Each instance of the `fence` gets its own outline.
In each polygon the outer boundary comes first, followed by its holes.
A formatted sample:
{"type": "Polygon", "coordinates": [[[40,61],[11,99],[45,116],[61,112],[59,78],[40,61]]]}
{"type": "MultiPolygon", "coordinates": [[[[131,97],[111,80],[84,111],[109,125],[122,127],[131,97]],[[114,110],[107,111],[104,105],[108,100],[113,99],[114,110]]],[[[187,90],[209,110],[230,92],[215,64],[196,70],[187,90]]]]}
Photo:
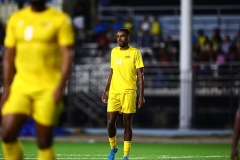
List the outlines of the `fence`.
{"type": "MultiPolygon", "coordinates": [[[[238,101],[240,93],[240,62],[236,63],[227,63],[223,65],[218,65],[214,63],[193,63],[193,91],[193,116],[192,120],[193,128],[228,128],[232,127],[235,112],[238,105],[238,101]]],[[[68,84],[65,105],[65,109],[63,113],[65,118],[61,119],[62,123],[69,126],[102,127],[106,125],[106,105],[101,100],[101,96],[107,81],[109,70],[109,64],[86,64],[84,65],[74,65],[70,80],[68,84]]],[[[179,112],[180,81],[179,76],[180,72],[178,63],[172,63],[170,64],[160,64],[152,66],[145,66],[144,70],[145,74],[145,96],[146,102],[144,107],[142,110],[138,110],[134,120],[134,124],[136,127],[153,128],[178,128],[179,112]]]]}
{"type": "MultiPolygon", "coordinates": [[[[207,96],[205,95],[214,96],[226,96],[232,94],[236,96],[240,96],[240,62],[232,63],[228,63],[221,65],[214,63],[208,63],[202,62],[200,63],[194,63],[193,66],[195,93],[195,94],[199,96],[207,96]]],[[[144,70],[145,74],[145,95],[150,96],[167,96],[171,95],[176,96],[180,95],[179,90],[179,77],[180,73],[179,68],[179,63],[171,63],[165,64],[151,65],[145,66],[144,70]]],[[[105,86],[107,79],[109,70],[109,64],[98,64],[74,65],[71,81],[71,92],[77,93],[78,92],[83,92],[88,93],[93,91],[97,94],[101,94],[105,86]]]]}
{"type": "MultiPolygon", "coordinates": [[[[218,65],[214,63],[194,63],[193,66],[194,79],[193,83],[194,88],[193,97],[193,115],[192,123],[195,128],[227,128],[231,127],[235,111],[238,104],[238,98],[240,94],[240,76],[239,72],[240,68],[240,63],[229,63],[222,65],[218,65]]],[[[145,86],[146,108],[142,111],[138,111],[135,120],[135,126],[144,127],[161,127],[178,128],[179,105],[180,85],[179,76],[180,72],[178,63],[173,63],[169,64],[160,64],[152,66],[145,66],[144,70],[145,74],[145,86]],[[142,117],[145,117],[145,122],[141,121],[142,117]]],[[[76,65],[74,66],[68,89],[68,95],[71,95],[69,101],[68,107],[74,107],[80,109],[83,115],[87,115],[86,119],[95,126],[104,126],[106,114],[106,105],[101,102],[101,95],[107,81],[109,70],[109,64],[88,64],[84,65],[76,65]]]]}

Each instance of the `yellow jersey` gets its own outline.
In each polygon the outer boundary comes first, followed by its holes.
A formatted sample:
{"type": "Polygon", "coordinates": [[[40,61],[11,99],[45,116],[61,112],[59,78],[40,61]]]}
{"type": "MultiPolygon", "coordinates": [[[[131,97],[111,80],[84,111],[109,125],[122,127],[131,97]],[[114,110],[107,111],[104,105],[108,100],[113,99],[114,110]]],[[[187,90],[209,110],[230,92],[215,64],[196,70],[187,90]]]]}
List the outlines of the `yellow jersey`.
{"type": "Polygon", "coordinates": [[[25,84],[36,87],[40,87],[52,85],[56,85],[60,81],[61,77],[61,61],[60,46],[64,46],[73,45],[74,41],[74,35],[72,23],[68,15],[49,6],[45,11],[41,12],[33,12],[30,7],[27,7],[14,13],[9,19],[7,25],[6,37],[4,43],[6,47],[16,47],[16,53],[15,62],[16,72],[13,83],[21,84],[25,84]]]}
{"type": "Polygon", "coordinates": [[[157,21],[153,21],[155,22],[152,22],[151,31],[153,35],[159,35],[161,33],[161,29],[159,23],[157,21]]]}
{"type": "Polygon", "coordinates": [[[111,68],[113,69],[113,73],[111,81],[110,90],[111,93],[127,93],[134,92],[138,89],[136,84],[137,80],[137,69],[139,68],[143,68],[144,66],[141,53],[138,49],[131,46],[126,50],[120,50],[120,47],[116,47],[112,49],[111,54],[111,68]]]}

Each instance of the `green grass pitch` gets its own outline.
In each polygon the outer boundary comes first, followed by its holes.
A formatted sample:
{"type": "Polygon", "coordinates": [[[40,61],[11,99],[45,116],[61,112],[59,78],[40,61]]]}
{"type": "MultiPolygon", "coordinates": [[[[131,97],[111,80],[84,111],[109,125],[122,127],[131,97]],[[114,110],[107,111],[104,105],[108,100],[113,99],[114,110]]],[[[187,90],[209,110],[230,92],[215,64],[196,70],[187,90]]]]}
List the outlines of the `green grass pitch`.
{"type": "MultiPolygon", "coordinates": [[[[170,160],[168,159],[175,160],[229,160],[230,148],[230,144],[176,144],[154,143],[132,143],[132,146],[130,154],[130,159],[133,160],[170,160]]],[[[109,144],[101,142],[94,143],[72,142],[55,142],[54,146],[55,152],[57,156],[57,159],[62,160],[106,160],[109,150],[109,144]]],[[[23,143],[25,154],[25,160],[36,160],[37,158],[36,154],[37,150],[36,143],[33,141],[22,141],[23,143]]],[[[123,147],[120,141],[118,144],[119,149],[115,159],[117,160],[121,160],[123,155],[123,147]]],[[[0,159],[4,159],[3,156],[2,149],[0,152],[0,159]]]]}

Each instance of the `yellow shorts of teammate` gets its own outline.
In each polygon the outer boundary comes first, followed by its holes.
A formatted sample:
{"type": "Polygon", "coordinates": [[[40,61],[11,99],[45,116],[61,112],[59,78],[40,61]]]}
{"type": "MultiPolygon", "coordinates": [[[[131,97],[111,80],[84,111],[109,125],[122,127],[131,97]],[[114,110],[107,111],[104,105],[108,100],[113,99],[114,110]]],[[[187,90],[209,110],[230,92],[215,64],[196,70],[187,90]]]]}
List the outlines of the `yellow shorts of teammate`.
{"type": "Polygon", "coordinates": [[[124,113],[128,114],[129,113],[136,113],[136,92],[131,92],[133,93],[110,93],[108,97],[108,101],[107,112],[114,112],[118,111],[120,113],[124,113]]]}
{"type": "Polygon", "coordinates": [[[9,114],[24,114],[28,116],[32,116],[35,121],[40,124],[47,126],[52,126],[57,123],[56,122],[58,117],[61,112],[63,105],[59,105],[55,104],[53,97],[55,89],[55,86],[53,89],[52,87],[47,89],[28,89],[31,87],[27,86],[24,88],[23,86],[19,87],[20,86],[16,87],[12,87],[10,93],[10,94],[7,100],[4,104],[2,110],[2,114],[3,116],[9,114]]]}

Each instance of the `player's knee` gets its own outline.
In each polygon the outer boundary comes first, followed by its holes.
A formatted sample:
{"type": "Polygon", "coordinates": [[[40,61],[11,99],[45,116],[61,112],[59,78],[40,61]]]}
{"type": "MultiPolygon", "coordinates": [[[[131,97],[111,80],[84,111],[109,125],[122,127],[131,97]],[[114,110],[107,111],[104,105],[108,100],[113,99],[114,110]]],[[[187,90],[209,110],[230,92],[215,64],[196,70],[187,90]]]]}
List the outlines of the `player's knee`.
{"type": "Polygon", "coordinates": [[[124,118],[124,124],[125,128],[131,128],[132,124],[132,121],[131,120],[126,118],[125,120],[124,118]]]}
{"type": "Polygon", "coordinates": [[[132,129],[132,126],[130,124],[126,125],[125,123],[124,127],[125,131],[129,131],[129,133],[132,129]]]}
{"type": "Polygon", "coordinates": [[[52,140],[48,138],[42,137],[43,138],[38,138],[38,147],[41,149],[45,149],[51,147],[52,143],[52,140]]]}
{"type": "Polygon", "coordinates": [[[18,137],[14,134],[13,136],[13,134],[6,131],[2,131],[1,135],[2,139],[3,142],[8,143],[15,142],[17,138],[18,137]]]}
{"type": "Polygon", "coordinates": [[[38,143],[38,147],[41,149],[45,149],[51,147],[52,143],[47,141],[41,141],[38,143]]]}
{"type": "Polygon", "coordinates": [[[110,120],[107,121],[108,126],[114,126],[116,122],[110,119],[110,120]]]}

